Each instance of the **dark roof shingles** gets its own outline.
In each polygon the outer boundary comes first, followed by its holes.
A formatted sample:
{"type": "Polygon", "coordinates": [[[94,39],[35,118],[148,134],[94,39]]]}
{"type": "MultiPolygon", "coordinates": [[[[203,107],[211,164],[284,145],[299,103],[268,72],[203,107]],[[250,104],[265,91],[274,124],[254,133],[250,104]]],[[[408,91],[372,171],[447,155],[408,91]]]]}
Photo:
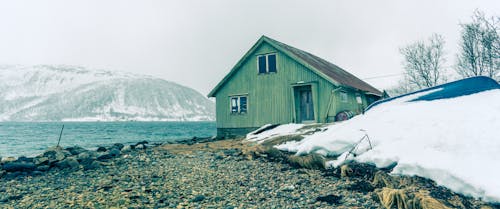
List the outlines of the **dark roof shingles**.
{"type": "Polygon", "coordinates": [[[267,37],[267,38],[276,44],[285,49],[302,60],[316,69],[320,71],[327,76],[345,86],[350,86],[354,88],[372,93],[378,95],[383,94],[377,89],[367,83],[363,81],[339,67],[323,59],[312,54],[288,45],[272,39],[267,37]]]}

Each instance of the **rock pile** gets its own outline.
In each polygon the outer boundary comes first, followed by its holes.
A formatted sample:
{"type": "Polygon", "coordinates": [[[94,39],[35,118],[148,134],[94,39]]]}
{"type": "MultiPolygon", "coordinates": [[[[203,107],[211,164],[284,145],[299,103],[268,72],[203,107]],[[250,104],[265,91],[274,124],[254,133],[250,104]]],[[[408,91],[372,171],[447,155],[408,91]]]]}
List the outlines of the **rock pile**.
{"type": "Polygon", "coordinates": [[[120,156],[123,152],[127,152],[134,149],[146,149],[148,143],[146,140],[132,145],[124,145],[120,143],[116,143],[109,147],[100,147],[95,150],[90,150],[77,146],[63,148],[59,146],[49,148],[39,155],[35,157],[20,157],[16,159],[11,157],[8,157],[1,160],[0,165],[0,178],[13,178],[22,175],[37,175],[42,173],[51,169],[60,169],[85,170],[94,169],[98,167],[106,161],[120,156]]]}

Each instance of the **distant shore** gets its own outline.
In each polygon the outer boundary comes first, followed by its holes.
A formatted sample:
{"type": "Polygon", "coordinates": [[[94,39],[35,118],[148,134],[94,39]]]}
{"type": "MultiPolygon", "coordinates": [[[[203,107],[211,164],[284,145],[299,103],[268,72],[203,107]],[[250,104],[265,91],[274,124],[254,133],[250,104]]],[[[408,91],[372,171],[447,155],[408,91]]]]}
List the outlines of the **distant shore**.
{"type": "MultiPolygon", "coordinates": [[[[257,145],[239,140],[229,140],[215,141],[209,138],[195,138],[176,144],[153,145],[143,142],[137,143],[133,147],[116,145],[102,148],[99,152],[71,149],[48,150],[47,159],[39,159],[51,168],[46,171],[4,172],[0,180],[0,208],[120,208],[124,207],[131,208],[380,208],[384,205],[379,196],[384,190],[371,182],[367,176],[376,172],[373,168],[360,165],[352,165],[349,172],[343,173],[339,170],[309,169],[288,163],[284,159],[282,154],[264,151],[257,145]],[[66,157],[57,156],[60,152],[66,153],[66,157]]],[[[408,178],[422,189],[426,189],[435,194],[440,194],[439,200],[454,199],[461,204],[447,206],[460,206],[477,208],[481,206],[495,207],[483,202],[455,194],[428,181],[408,178]]]]}

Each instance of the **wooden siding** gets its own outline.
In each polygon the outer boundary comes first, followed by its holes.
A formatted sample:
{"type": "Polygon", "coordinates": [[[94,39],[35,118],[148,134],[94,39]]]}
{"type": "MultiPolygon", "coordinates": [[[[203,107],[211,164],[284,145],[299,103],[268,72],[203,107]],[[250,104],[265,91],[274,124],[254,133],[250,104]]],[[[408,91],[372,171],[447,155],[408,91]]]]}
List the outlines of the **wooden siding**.
{"type": "MultiPolygon", "coordinates": [[[[325,122],[327,109],[330,105],[329,115],[334,116],[338,111],[345,110],[351,110],[357,112],[358,106],[356,102],[355,93],[352,89],[344,88],[344,91],[348,92],[348,103],[342,103],[338,100],[340,92],[336,91],[332,99],[332,90],[336,88],[333,84],[319,76],[315,73],[284,54],[265,42],[263,42],[243,63],[229,79],[216,93],[216,106],[217,128],[259,127],[266,124],[282,124],[295,122],[295,101],[293,89],[293,85],[297,85],[312,84],[313,98],[316,122],[325,122]],[[257,56],[262,54],[277,53],[277,73],[258,74],[257,65],[257,56]],[[230,95],[248,95],[248,112],[244,114],[230,114],[230,95]],[[328,104],[331,99],[333,101],[331,105],[328,104]]],[[[363,103],[366,103],[366,99],[362,93],[363,103]]]]}

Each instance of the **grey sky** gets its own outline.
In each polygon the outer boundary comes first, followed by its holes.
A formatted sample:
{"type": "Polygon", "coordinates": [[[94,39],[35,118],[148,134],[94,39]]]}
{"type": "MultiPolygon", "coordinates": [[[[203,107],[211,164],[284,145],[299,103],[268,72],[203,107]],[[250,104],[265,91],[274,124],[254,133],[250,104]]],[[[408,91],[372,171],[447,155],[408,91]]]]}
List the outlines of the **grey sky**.
{"type": "MultiPolygon", "coordinates": [[[[21,1],[0,1],[0,64],[57,64],[80,65],[94,68],[117,70],[156,76],[188,86],[206,94],[215,86],[262,34],[312,53],[340,66],[361,78],[402,73],[401,58],[398,48],[406,44],[429,37],[433,33],[442,34],[446,41],[447,65],[454,65],[459,37],[459,23],[469,21],[474,9],[482,10],[488,15],[500,15],[500,0],[452,1],[288,1],[259,0],[237,1],[233,0],[221,1],[160,1],[87,0],[77,1],[21,1]]],[[[384,79],[368,79],[369,83],[381,89],[394,85],[399,77],[391,77],[384,79]]]]}

